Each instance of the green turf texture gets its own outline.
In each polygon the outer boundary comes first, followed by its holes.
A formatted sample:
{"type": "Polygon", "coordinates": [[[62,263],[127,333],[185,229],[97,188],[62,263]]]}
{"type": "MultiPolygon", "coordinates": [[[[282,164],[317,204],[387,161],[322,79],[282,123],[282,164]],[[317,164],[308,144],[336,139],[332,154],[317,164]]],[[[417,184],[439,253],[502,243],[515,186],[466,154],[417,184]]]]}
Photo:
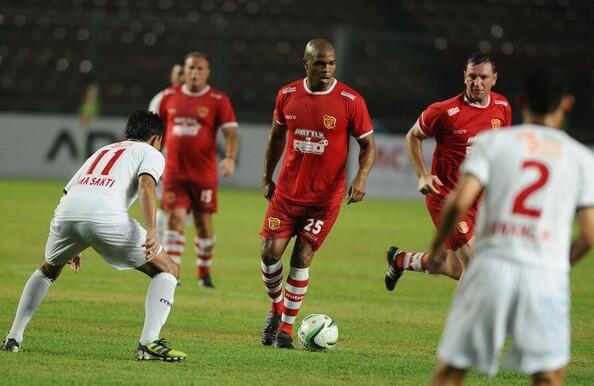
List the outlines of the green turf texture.
{"type": "MultiPolygon", "coordinates": [[[[219,213],[214,217],[217,241],[213,267],[214,291],[198,288],[195,279],[195,259],[191,245],[186,246],[181,276],[182,284],[176,293],[174,307],[162,334],[177,349],[187,352],[189,358],[182,363],[137,362],[132,355],[143,324],[144,299],[149,278],[136,271],[118,272],[106,264],[93,252],[86,251],[80,273],[75,274],[66,268],[29,324],[20,353],[0,352],[0,384],[102,384],[299,385],[426,385],[436,364],[435,352],[456,283],[450,279],[408,272],[392,294],[384,289],[383,278],[385,270],[384,251],[391,243],[412,250],[425,250],[434,232],[422,201],[373,200],[343,207],[338,220],[323,247],[316,255],[310,273],[310,284],[298,320],[312,313],[327,313],[337,322],[340,334],[336,348],[329,352],[319,353],[296,349],[289,352],[260,345],[260,333],[269,304],[260,277],[258,233],[262,224],[266,203],[259,192],[223,189],[219,196],[219,213]]],[[[0,184],[0,331],[3,337],[10,327],[22,288],[30,274],[41,262],[50,220],[62,190],[63,182],[2,180],[0,184]]],[[[572,359],[568,370],[567,385],[594,385],[594,259],[590,256],[572,272],[572,359]]],[[[495,379],[472,371],[466,384],[527,385],[525,375],[502,369],[495,379]]],[[[190,226],[186,232],[187,240],[194,240],[194,230],[190,226]]],[[[287,252],[283,259],[285,267],[289,266],[287,252]]]]}

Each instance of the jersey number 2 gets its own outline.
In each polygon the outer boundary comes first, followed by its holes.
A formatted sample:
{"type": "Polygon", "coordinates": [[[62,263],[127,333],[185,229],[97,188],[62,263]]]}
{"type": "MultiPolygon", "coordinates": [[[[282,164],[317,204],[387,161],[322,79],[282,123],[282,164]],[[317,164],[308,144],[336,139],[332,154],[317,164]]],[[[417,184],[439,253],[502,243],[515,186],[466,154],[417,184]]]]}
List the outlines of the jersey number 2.
{"type": "Polygon", "coordinates": [[[527,160],[522,163],[522,170],[532,168],[537,170],[539,174],[538,179],[521,190],[515,199],[512,211],[515,214],[538,218],[541,216],[541,208],[530,208],[526,206],[525,202],[528,198],[531,195],[543,187],[544,187],[548,180],[549,176],[549,171],[546,165],[541,162],[534,160],[527,160]]]}
{"type": "MultiPolygon", "coordinates": [[[[115,163],[121,156],[126,149],[124,148],[115,151],[101,172],[101,175],[108,175],[110,171],[113,167],[115,163]]],[[[106,149],[106,150],[101,151],[90,166],[86,173],[87,174],[93,174],[96,167],[99,162],[110,150],[106,149]]]]}

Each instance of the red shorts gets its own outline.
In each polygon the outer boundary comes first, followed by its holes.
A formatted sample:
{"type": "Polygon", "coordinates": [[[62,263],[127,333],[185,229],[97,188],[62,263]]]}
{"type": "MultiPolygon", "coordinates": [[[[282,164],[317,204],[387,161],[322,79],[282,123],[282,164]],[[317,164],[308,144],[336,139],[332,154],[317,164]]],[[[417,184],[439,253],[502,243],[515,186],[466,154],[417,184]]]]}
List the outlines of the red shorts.
{"type": "MultiPolygon", "coordinates": [[[[472,237],[475,231],[474,227],[477,211],[476,203],[470,207],[462,219],[457,223],[455,228],[446,240],[445,244],[447,249],[453,250],[455,251],[467,243],[472,237]]],[[[434,224],[437,228],[440,222],[442,209],[445,202],[445,199],[440,196],[430,194],[426,196],[426,206],[434,224]]]]}
{"type": "Polygon", "coordinates": [[[340,209],[340,205],[327,206],[310,206],[293,204],[286,201],[274,194],[269,203],[260,235],[261,239],[289,239],[295,235],[303,242],[309,245],[314,251],[318,250],[329,233],[337,218],[340,209]]]}
{"type": "Polygon", "coordinates": [[[217,183],[205,184],[194,181],[172,180],[163,180],[163,190],[162,207],[166,210],[172,210],[176,208],[184,208],[189,211],[191,210],[196,213],[216,213],[217,209],[217,183]]]}

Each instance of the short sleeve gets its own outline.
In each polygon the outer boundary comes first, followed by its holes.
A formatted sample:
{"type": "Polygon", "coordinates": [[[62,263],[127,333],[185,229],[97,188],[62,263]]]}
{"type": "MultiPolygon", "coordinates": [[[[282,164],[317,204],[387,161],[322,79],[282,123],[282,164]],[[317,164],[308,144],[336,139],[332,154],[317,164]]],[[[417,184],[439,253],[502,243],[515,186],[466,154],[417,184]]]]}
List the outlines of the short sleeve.
{"type": "Polygon", "coordinates": [[[485,186],[490,176],[490,164],[488,156],[488,148],[489,144],[492,144],[491,136],[487,134],[479,134],[477,137],[477,143],[474,147],[470,155],[465,159],[460,168],[461,174],[468,174],[472,175],[478,179],[481,185],[485,186]]]}
{"type": "Polygon", "coordinates": [[[361,139],[367,136],[373,132],[373,126],[366,104],[364,100],[361,96],[355,97],[351,125],[351,135],[357,139],[361,139]]]}
{"type": "Polygon", "coordinates": [[[442,121],[443,117],[442,110],[437,104],[432,104],[426,109],[422,112],[418,119],[420,127],[423,133],[427,137],[434,137],[437,133],[439,126],[442,126],[442,121]]]}
{"type": "Polygon", "coordinates": [[[140,165],[138,173],[138,177],[143,174],[147,174],[151,176],[155,179],[155,182],[158,182],[160,178],[163,173],[165,162],[163,155],[158,151],[152,147],[147,149],[143,159],[140,165]]]}
{"type": "Polygon", "coordinates": [[[577,208],[594,207],[594,168],[591,166],[594,165],[594,157],[589,150],[584,150],[584,156],[582,156],[580,160],[581,180],[578,193],[577,208]]]}
{"type": "Polygon", "coordinates": [[[508,127],[512,126],[512,111],[511,106],[508,101],[507,107],[506,105],[505,108],[505,121],[503,125],[503,126],[508,127]]]}
{"type": "Polygon", "coordinates": [[[154,113],[160,115],[160,107],[163,96],[163,91],[161,91],[152,98],[149,104],[148,109],[149,111],[154,113]]]}
{"type": "Polygon", "coordinates": [[[237,119],[229,98],[225,94],[221,99],[220,104],[219,115],[218,119],[219,123],[218,129],[223,129],[229,127],[238,127],[237,119]]]}
{"type": "Polygon", "coordinates": [[[286,125],[286,121],[283,110],[283,95],[282,90],[280,90],[277,95],[275,102],[275,106],[273,114],[273,118],[280,124],[282,125],[286,125]]]}

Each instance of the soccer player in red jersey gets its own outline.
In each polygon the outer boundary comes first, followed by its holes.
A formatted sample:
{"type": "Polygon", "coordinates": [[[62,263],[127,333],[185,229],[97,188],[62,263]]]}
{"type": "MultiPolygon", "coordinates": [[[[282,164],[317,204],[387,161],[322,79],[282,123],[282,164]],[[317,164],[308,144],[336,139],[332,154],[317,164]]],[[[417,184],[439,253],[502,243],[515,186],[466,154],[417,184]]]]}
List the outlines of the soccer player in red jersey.
{"type": "MultiPolygon", "coordinates": [[[[447,100],[431,104],[420,116],[406,135],[406,142],[409,157],[418,177],[418,189],[425,197],[426,205],[434,224],[438,226],[441,211],[447,196],[454,188],[459,178],[459,168],[466,156],[470,154],[476,135],[487,130],[494,130],[511,125],[511,106],[503,95],[491,91],[497,80],[494,63],[487,54],[474,54],[468,58],[464,75],[465,91],[447,100]],[[422,151],[422,141],[429,137],[435,137],[436,143],[432,162],[431,173],[427,171],[422,151]]],[[[474,224],[477,208],[477,201],[457,224],[455,229],[446,242],[447,257],[440,266],[430,269],[423,263],[427,253],[410,253],[393,246],[387,249],[388,270],[385,277],[385,285],[391,292],[404,271],[408,270],[447,275],[452,278],[459,279],[472,256],[474,235],[474,224]]]]}
{"type": "Polygon", "coordinates": [[[281,348],[293,348],[291,331],[308,286],[309,270],[315,251],[319,249],[332,227],[338,215],[342,199],[345,193],[346,163],[348,154],[349,136],[353,136],[360,146],[358,171],[350,185],[347,197],[347,204],[358,202],[364,198],[367,177],[375,158],[375,146],[372,123],[364,100],[357,92],[333,78],[336,67],[336,57],[334,48],[330,42],[324,39],[314,39],[307,43],[303,60],[307,78],[297,80],[281,88],[277,95],[271,132],[267,146],[262,184],[264,195],[269,203],[260,235],[262,239],[261,259],[262,277],[273,307],[267,316],[261,340],[264,345],[275,345],[281,348]],[[291,256],[289,275],[282,295],[283,271],[281,257],[290,239],[293,235],[297,236],[291,256]],[[284,158],[276,184],[273,180],[273,173],[284,151],[284,158]]]}
{"type": "Polygon", "coordinates": [[[204,53],[191,52],[186,55],[184,66],[184,81],[181,85],[165,89],[160,100],[153,107],[166,123],[166,143],[167,149],[165,170],[163,180],[163,205],[168,214],[168,224],[164,242],[167,252],[180,265],[185,243],[184,225],[187,214],[192,211],[197,232],[195,246],[198,262],[197,276],[199,285],[209,288],[213,288],[210,270],[214,245],[216,240],[213,228],[212,216],[217,210],[217,167],[216,136],[218,130],[222,130],[225,138],[225,157],[220,163],[222,176],[231,176],[235,171],[235,162],[239,146],[237,131],[237,120],[229,98],[222,92],[208,85],[210,71],[208,59],[204,53]]]}

